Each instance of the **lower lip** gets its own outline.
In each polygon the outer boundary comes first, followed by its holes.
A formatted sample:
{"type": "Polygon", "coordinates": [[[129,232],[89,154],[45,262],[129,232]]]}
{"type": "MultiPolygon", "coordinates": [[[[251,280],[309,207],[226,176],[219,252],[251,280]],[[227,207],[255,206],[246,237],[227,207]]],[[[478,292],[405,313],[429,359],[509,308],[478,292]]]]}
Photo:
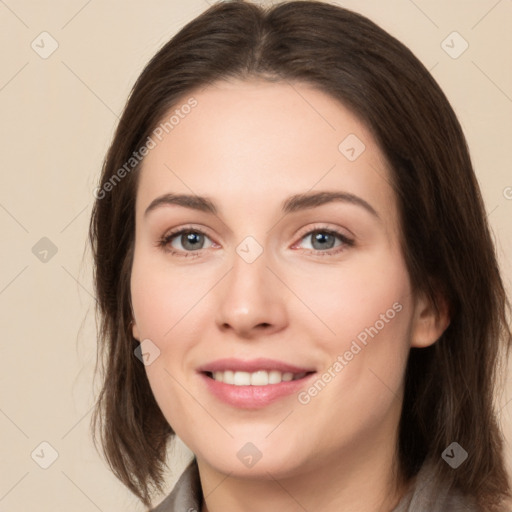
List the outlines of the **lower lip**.
{"type": "Polygon", "coordinates": [[[210,392],[216,397],[222,401],[234,407],[246,409],[258,409],[266,406],[280,399],[293,394],[297,394],[301,390],[314,374],[314,372],[300,379],[262,386],[238,386],[224,383],[215,380],[204,373],[200,373],[201,376],[210,392]]]}

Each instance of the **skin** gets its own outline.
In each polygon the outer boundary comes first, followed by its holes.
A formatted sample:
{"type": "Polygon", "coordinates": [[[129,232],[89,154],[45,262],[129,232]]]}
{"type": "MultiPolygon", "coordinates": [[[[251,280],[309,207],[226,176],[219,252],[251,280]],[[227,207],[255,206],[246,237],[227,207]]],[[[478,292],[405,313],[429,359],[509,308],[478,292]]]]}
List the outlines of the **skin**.
{"type": "Polygon", "coordinates": [[[437,314],[423,295],[413,292],[400,246],[400,229],[396,198],[389,184],[390,171],[379,147],[363,123],[335,99],[307,84],[254,81],[220,81],[192,94],[199,104],[147,154],[143,164],[136,199],[136,236],[131,285],[134,318],[133,335],[138,340],[150,339],[161,353],[145,370],[158,404],[175,432],[196,455],[205,499],[202,510],[212,512],[280,510],[285,511],[308,510],[370,512],[391,510],[403,495],[407,484],[394,472],[406,361],[410,347],[424,347],[436,342],[449,323],[445,307],[437,314]],[[347,351],[358,334],[371,326],[397,302],[402,308],[308,404],[300,404],[295,393],[256,411],[226,405],[209,393],[197,371],[198,366],[226,356],[247,359],[266,357],[317,370],[319,376],[347,351]],[[280,204],[291,195],[318,191],[342,191],[358,196],[370,204],[378,216],[353,203],[337,201],[283,215],[280,204]],[[154,199],[166,193],[205,195],[219,208],[216,215],[176,205],[165,205],[143,214],[154,199]],[[174,228],[191,227],[207,232],[194,249],[179,235],[169,243],[175,255],[157,243],[174,228]],[[337,147],[351,133],[365,144],[365,149],[355,161],[349,161],[337,147]],[[253,237],[264,251],[253,263],[247,263],[235,250],[247,236],[253,237]],[[316,229],[336,230],[354,241],[351,246],[334,237],[334,245],[316,244],[310,232],[316,229]],[[250,469],[241,463],[236,453],[249,441],[260,450],[262,458],[250,469]]]}

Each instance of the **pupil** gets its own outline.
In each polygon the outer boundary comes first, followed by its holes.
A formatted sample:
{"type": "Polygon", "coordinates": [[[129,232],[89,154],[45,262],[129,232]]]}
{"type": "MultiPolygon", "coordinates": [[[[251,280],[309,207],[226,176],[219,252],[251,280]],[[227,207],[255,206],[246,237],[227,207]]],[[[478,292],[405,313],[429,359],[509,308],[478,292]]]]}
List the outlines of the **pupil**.
{"type": "Polygon", "coordinates": [[[189,248],[193,248],[191,249],[197,248],[198,245],[200,245],[200,241],[199,237],[203,236],[202,235],[198,233],[189,233],[185,235],[184,234],[185,242],[184,244],[183,242],[183,247],[187,248],[187,244],[190,244],[189,248]]]}
{"type": "Polygon", "coordinates": [[[317,233],[314,237],[315,241],[316,242],[320,242],[320,248],[332,248],[333,244],[332,243],[334,241],[332,235],[326,233],[318,232],[317,233]],[[328,244],[325,243],[330,236],[331,240],[331,244],[327,243],[328,244]]]}

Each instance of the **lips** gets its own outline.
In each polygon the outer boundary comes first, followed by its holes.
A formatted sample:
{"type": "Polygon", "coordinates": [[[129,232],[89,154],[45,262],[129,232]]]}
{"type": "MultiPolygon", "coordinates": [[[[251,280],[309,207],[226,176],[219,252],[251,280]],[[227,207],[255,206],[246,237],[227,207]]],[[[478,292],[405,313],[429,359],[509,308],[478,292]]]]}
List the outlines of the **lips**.
{"type": "Polygon", "coordinates": [[[280,361],[262,358],[250,360],[230,359],[217,360],[203,366],[198,369],[207,388],[215,397],[228,404],[239,408],[250,409],[256,409],[266,406],[278,399],[299,391],[316,371],[310,367],[301,367],[280,361]]]}
{"type": "Polygon", "coordinates": [[[265,358],[261,358],[249,360],[244,360],[232,358],[226,358],[224,359],[220,359],[204,365],[199,368],[198,371],[212,373],[218,371],[224,371],[228,370],[233,371],[241,371],[250,373],[262,370],[267,371],[278,371],[282,373],[290,373],[294,374],[305,373],[315,371],[315,369],[310,367],[301,367],[280,361],[265,358]]]}

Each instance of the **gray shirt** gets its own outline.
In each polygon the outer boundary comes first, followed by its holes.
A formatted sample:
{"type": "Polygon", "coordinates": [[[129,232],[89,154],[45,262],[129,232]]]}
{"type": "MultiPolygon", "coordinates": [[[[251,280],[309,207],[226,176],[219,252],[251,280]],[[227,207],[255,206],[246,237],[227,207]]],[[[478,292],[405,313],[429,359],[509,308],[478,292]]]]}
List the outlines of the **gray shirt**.
{"type": "MultiPolygon", "coordinates": [[[[416,478],[415,484],[401,500],[397,506],[391,512],[480,512],[470,497],[466,498],[454,491],[449,492],[445,489],[434,494],[431,488],[430,480],[431,470],[430,466],[424,465],[420,470],[416,478]]],[[[152,512],[200,512],[203,498],[197,464],[195,458],[187,467],[171,492],[162,503],[152,510],[152,512]]]]}

